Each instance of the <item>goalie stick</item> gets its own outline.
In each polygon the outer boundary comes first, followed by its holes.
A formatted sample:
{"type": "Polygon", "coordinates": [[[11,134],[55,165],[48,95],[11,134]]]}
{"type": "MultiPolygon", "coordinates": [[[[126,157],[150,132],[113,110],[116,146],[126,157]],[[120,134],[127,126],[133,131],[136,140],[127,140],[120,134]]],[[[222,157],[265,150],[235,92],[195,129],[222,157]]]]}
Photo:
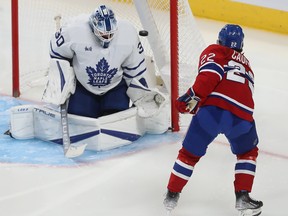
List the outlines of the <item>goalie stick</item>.
{"type": "Polygon", "coordinates": [[[61,104],[60,109],[61,117],[62,135],[63,145],[64,153],[65,157],[70,158],[76,157],[82,155],[87,145],[88,144],[81,143],[83,144],[71,144],[70,140],[69,131],[68,121],[67,112],[67,107],[69,99],[67,99],[64,104],[61,104]]]}
{"type": "MultiPolygon", "coordinates": [[[[69,133],[68,119],[67,114],[67,108],[69,100],[70,99],[67,99],[64,104],[61,104],[60,109],[61,118],[62,134],[63,148],[65,157],[70,158],[77,157],[83,154],[84,151],[87,145],[87,144],[82,143],[80,144],[71,144],[69,133]]],[[[60,25],[61,15],[58,15],[54,17],[54,19],[56,23],[56,28],[58,32],[60,29],[60,25]]]]}

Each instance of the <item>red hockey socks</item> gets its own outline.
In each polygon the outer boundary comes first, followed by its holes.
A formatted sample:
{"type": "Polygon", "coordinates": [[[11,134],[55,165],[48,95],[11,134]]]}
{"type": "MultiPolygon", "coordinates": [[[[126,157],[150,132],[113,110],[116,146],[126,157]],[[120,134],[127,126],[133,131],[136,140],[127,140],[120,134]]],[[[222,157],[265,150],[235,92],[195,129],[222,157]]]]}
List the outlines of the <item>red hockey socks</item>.
{"type": "Polygon", "coordinates": [[[234,183],[235,191],[241,191],[245,190],[246,191],[251,192],[253,184],[256,168],[256,161],[258,154],[258,148],[256,147],[254,148],[248,152],[240,155],[237,155],[237,162],[235,166],[235,179],[234,183]]]}
{"type": "Polygon", "coordinates": [[[167,188],[172,192],[181,192],[183,188],[186,184],[191,176],[193,172],[194,167],[201,157],[197,156],[194,155],[189,152],[183,148],[179,151],[179,152],[178,156],[174,164],[173,169],[170,176],[169,182],[167,188]]]}

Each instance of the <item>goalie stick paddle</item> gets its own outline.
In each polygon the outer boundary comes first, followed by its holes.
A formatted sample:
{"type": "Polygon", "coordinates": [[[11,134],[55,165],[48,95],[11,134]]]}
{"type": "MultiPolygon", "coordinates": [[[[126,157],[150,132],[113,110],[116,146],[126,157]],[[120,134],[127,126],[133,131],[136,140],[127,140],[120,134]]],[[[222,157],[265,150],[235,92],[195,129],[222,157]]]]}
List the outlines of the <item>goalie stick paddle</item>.
{"type": "Polygon", "coordinates": [[[64,153],[65,157],[70,158],[77,157],[83,154],[84,151],[87,145],[87,144],[82,143],[80,144],[71,144],[70,139],[69,132],[68,119],[67,114],[67,110],[68,100],[66,100],[64,104],[62,104],[60,109],[61,117],[62,135],[63,145],[64,153]]]}

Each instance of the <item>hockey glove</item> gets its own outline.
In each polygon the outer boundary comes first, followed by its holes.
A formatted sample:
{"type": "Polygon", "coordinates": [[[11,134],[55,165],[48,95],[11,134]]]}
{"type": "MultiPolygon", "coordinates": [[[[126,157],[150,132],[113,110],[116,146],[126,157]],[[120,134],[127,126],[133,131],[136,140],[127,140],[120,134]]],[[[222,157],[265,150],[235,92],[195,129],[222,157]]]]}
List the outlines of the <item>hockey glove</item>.
{"type": "Polygon", "coordinates": [[[188,90],[185,94],[178,98],[177,99],[175,103],[177,110],[181,113],[187,113],[194,114],[197,112],[198,108],[198,103],[200,102],[200,98],[196,96],[192,88],[192,87],[188,89],[188,90]]]}
{"type": "Polygon", "coordinates": [[[69,98],[71,94],[74,94],[76,87],[76,80],[73,68],[71,67],[69,62],[65,60],[55,59],[51,59],[50,61],[48,77],[48,82],[47,82],[45,90],[42,97],[42,101],[51,104],[58,106],[62,104],[69,98]]]}

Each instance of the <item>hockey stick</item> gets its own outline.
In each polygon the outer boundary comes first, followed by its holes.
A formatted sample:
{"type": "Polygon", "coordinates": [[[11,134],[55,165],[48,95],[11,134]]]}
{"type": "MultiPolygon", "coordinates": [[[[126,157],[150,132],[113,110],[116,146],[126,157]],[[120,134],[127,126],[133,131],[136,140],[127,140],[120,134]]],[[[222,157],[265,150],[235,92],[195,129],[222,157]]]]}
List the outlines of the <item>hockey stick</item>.
{"type": "Polygon", "coordinates": [[[57,14],[54,18],[56,26],[56,30],[59,31],[61,26],[60,27],[60,23],[62,16],[61,18],[61,14],[57,14]]]}
{"type": "Polygon", "coordinates": [[[64,153],[65,157],[70,158],[76,157],[82,155],[87,145],[88,144],[84,144],[84,143],[76,145],[77,144],[71,144],[70,140],[69,131],[68,121],[67,112],[67,108],[69,99],[67,99],[63,105],[62,103],[60,109],[61,117],[62,135],[63,145],[64,153]]]}
{"type": "MultiPolygon", "coordinates": [[[[76,157],[82,155],[87,145],[88,144],[84,144],[84,143],[76,145],[77,144],[71,144],[69,133],[68,119],[67,114],[67,110],[69,99],[67,99],[64,104],[61,104],[60,109],[61,118],[62,134],[63,148],[65,157],[70,158],[76,157]]],[[[54,19],[56,23],[56,28],[58,32],[60,29],[60,25],[61,15],[58,15],[54,17],[54,19]]]]}

